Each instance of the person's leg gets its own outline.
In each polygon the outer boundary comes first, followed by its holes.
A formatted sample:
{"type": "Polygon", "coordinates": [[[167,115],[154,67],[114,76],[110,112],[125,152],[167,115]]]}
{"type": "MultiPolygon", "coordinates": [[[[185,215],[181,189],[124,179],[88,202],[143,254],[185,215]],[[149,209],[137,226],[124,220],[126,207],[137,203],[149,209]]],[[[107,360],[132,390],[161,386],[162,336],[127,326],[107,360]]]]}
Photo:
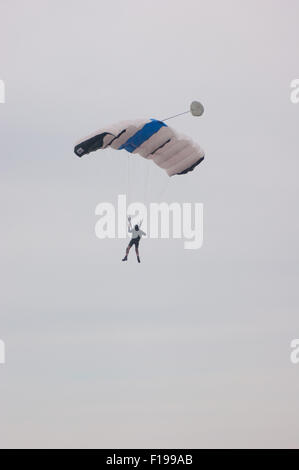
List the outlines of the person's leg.
{"type": "Polygon", "coordinates": [[[131,246],[130,244],[129,244],[126,249],[126,252],[125,257],[121,260],[123,261],[127,261],[127,259],[131,246]]]}
{"type": "Polygon", "coordinates": [[[138,244],[135,245],[135,250],[138,262],[140,263],[139,250],[138,244]]]}

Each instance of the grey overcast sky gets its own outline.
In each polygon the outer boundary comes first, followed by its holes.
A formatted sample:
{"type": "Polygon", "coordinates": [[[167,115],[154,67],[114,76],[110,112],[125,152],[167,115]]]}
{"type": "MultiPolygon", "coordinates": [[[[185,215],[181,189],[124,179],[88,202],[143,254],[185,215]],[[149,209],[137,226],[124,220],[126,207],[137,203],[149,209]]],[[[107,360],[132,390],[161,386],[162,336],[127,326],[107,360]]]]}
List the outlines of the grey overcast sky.
{"type": "MultiPolygon", "coordinates": [[[[0,0],[0,77],[6,84],[6,104],[0,104],[0,184],[1,256],[0,337],[6,344],[7,363],[0,366],[0,448],[74,447],[129,448],[298,447],[299,425],[299,366],[290,363],[290,340],[299,337],[298,240],[299,105],[290,102],[290,82],[299,76],[299,0],[108,0],[0,0]],[[204,244],[200,250],[184,250],[182,240],[143,240],[141,246],[142,263],[138,265],[133,255],[127,264],[121,262],[126,240],[98,240],[95,235],[95,207],[100,201],[116,202],[117,195],[127,193],[127,158],[124,152],[109,150],[79,160],[73,153],[74,141],[102,126],[125,119],[162,117],[186,110],[193,99],[202,100],[207,111],[201,119],[185,116],[172,121],[173,127],[195,139],[206,151],[206,160],[191,174],[170,179],[163,197],[165,201],[204,203],[204,244]]],[[[147,162],[137,158],[132,161],[132,198],[141,194],[147,162]]],[[[156,201],[167,177],[151,164],[149,177],[151,200],[156,201]]]]}

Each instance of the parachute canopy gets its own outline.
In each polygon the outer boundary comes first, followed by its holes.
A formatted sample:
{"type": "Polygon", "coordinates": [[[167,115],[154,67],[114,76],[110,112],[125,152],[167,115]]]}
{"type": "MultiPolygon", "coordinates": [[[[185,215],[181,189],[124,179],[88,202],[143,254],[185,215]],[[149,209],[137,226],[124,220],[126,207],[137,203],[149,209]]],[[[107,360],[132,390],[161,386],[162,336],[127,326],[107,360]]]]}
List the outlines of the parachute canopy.
{"type": "MultiPolygon", "coordinates": [[[[146,120],[125,121],[100,130],[78,142],[74,149],[75,154],[80,157],[91,152],[109,147],[119,150],[123,149],[132,154],[138,154],[149,160],[153,160],[156,164],[167,172],[169,176],[186,174],[194,169],[204,158],[204,151],[188,137],[179,134],[163,122],[155,119],[146,120]]],[[[192,106],[196,113],[203,113],[203,105],[199,107],[192,102],[190,109],[193,115],[192,106]]]]}

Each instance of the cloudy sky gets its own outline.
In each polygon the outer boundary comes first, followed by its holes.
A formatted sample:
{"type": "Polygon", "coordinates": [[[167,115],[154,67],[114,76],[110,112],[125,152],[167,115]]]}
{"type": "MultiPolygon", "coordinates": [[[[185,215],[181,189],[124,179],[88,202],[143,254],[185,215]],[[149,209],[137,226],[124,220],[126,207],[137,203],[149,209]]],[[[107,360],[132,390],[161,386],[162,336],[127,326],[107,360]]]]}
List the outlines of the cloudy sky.
{"type": "Polygon", "coordinates": [[[179,0],[107,0],[0,0],[0,77],[6,84],[6,104],[0,104],[0,179],[1,255],[0,338],[5,341],[7,360],[0,368],[0,447],[92,447],[105,448],[298,447],[299,423],[299,366],[290,363],[290,340],[299,337],[298,240],[299,105],[290,102],[290,82],[298,77],[299,0],[179,0]],[[195,139],[206,151],[206,159],[192,174],[167,180],[167,176],[151,163],[134,157],[129,163],[125,153],[110,150],[79,159],[72,152],[76,140],[105,125],[125,119],[162,118],[186,110],[194,98],[203,101],[207,113],[201,118],[181,117],[171,121],[173,127],[195,139]],[[128,164],[131,177],[130,198],[141,200],[147,175],[150,201],[168,201],[204,203],[204,244],[200,250],[184,250],[182,240],[142,240],[141,247],[142,264],[138,265],[132,253],[128,263],[120,263],[127,240],[99,240],[95,235],[95,208],[99,202],[116,202],[118,194],[128,194],[128,164]]]}

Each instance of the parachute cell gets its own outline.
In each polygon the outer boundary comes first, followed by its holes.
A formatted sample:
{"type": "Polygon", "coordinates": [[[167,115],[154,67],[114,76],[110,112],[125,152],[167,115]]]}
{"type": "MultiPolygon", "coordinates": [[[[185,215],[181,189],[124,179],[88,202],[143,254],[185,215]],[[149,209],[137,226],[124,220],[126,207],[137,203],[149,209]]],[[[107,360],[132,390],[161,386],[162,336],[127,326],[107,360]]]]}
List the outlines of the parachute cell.
{"type": "MultiPolygon", "coordinates": [[[[179,134],[162,121],[154,119],[148,120],[125,121],[105,129],[100,130],[90,136],[83,139],[75,146],[74,151],[76,155],[80,157],[91,152],[109,147],[119,150],[123,149],[132,154],[138,154],[147,159],[153,161],[167,172],[169,176],[185,174],[194,169],[204,158],[204,152],[200,146],[187,137],[179,134]]],[[[203,113],[202,104],[200,109],[197,107],[194,112],[203,113]]],[[[192,105],[197,102],[191,103],[191,111],[193,115],[192,105]]]]}

